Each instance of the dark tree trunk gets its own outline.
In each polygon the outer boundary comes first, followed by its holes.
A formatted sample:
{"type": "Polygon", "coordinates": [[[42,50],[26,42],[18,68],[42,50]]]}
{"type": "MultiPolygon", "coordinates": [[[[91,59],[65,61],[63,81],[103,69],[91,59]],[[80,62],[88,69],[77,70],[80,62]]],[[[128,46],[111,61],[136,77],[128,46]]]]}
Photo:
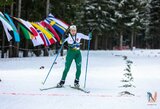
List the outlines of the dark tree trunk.
{"type": "Polygon", "coordinates": [[[120,51],[122,49],[123,45],[123,35],[121,31],[120,33],[120,46],[119,44],[120,51]]]}
{"type": "Polygon", "coordinates": [[[98,36],[94,38],[96,39],[93,41],[95,41],[94,44],[94,50],[97,50],[98,48],[98,36]]]}
{"type": "Polygon", "coordinates": [[[3,29],[2,43],[2,51],[1,58],[4,58],[5,46],[5,34],[3,29]]]}
{"type": "Polygon", "coordinates": [[[45,46],[43,52],[44,50],[44,56],[49,56],[48,48],[46,47],[45,46]]]}
{"type": "Polygon", "coordinates": [[[29,43],[27,39],[25,42],[25,48],[24,46],[25,50],[23,52],[23,57],[28,57],[28,47],[29,43]]]}
{"type": "Polygon", "coordinates": [[[12,41],[10,41],[9,44],[9,57],[10,59],[13,55],[12,52],[13,54],[12,47],[12,41]]]}

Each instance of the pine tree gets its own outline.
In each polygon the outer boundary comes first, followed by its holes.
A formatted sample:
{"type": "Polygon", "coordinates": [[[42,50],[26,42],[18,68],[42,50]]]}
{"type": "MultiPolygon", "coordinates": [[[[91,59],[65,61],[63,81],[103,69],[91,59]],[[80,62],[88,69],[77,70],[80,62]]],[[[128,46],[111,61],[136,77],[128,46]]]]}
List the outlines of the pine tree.
{"type": "Polygon", "coordinates": [[[82,0],[60,0],[62,1],[56,0],[50,0],[51,5],[50,8],[51,13],[53,13],[53,15],[54,15],[58,18],[64,21],[69,24],[74,23],[75,23],[77,15],[76,17],[76,15],[82,2],[82,0]]]}
{"type": "Polygon", "coordinates": [[[87,32],[89,28],[94,28],[96,30],[94,34],[97,37],[93,37],[93,41],[94,43],[93,47],[95,47],[92,49],[103,49],[104,43],[106,43],[107,37],[106,32],[109,32],[111,29],[111,19],[110,19],[112,12],[113,14],[113,9],[110,8],[112,8],[110,4],[110,0],[95,0],[89,1],[91,0],[86,0],[82,8],[83,11],[81,13],[82,15],[81,19],[82,19],[81,21],[83,25],[79,25],[84,28],[82,29],[86,32],[87,32]],[[104,41],[103,39],[104,37],[104,41]]]}
{"type": "Polygon", "coordinates": [[[89,28],[97,28],[95,29],[99,31],[96,33],[100,33],[95,35],[97,36],[94,38],[94,48],[92,49],[98,49],[98,40],[101,33],[102,35],[101,29],[102,25],[98,23],[100,23],[100,12],[101,8],[98,2],[98,0],[94,0],[90,1],[91,0],[86,0],[86,2],[84,6],[84,13],[83,17],[85,18],[82,18],[85,25],[84,24],[84,29],[87,30],[89,30],[89,28]]]}
{"type": "Polygon", "coordinates": [[[141,31],[144,30],[145,22],[145,17],[144,19],[145,13],[145,4],[146,6],[145,2],[143,2],[140,0],[132,0],[134,1],[130,2],[131,6],[133,6],[131,10],[131,13],[130,14],[132,18],[131,17],[131,21],[132,22],[128,23],[130,25],[126,25],[131,29],[131,41],[130,45],[132,50],[133,48],[133,47],[137,45],[138,47],[137,42],[137,38],[141,37],[137,35],[141,33],[139,32],[143,32],[141,31]]]}
{"type": "Polygon", "coordinates": [[[8,6],[12,4],[14,0],[0,0],[0,7],[8,6]]]}
{"type": "Polygon", "coordinates": [[[160,30],[159,32],[160,28],[160,1],[158,0],[152,0],[149,5],[150,5],[149,18],[149,25],[148,29],[149,28],[148,32],[148,36],[151,36],[149,37],[151,42],[150,43],[150,44],[152,48],[160,48],[160,30]]]}
{"type": "MultiPolygon", "coordinates": [[[[120,39],[119,43],[120,49],[122,48],[124,40],[124,36],[130,35],[131,37],[132,35],[131,40],[131,47],[133,47],[133,39],[136,35],[137,33],[138,35],[138,31],[142,29],[142,25],[141,21],[140,16],[142,5],[140,1],[141,0],[112,0],[115,2],[113,2],[115,6],[115,13],[114,18],[116,22],[114,23],[115,33],[116,31],[119,36],[120,36],[119,40],[120,39]]],[[[128,39],[130,39],[129,37],[128,39]]]]}
{"type": "Polygon", "coordinates": [[[118,40],[117,39],[121,40],[116,44],[120,44],[119,45],[121,49],[123,45],[123,42],[125,42],[125,40],[129,40],[131,48],[136,45],[136,38],[140,31],[141,32],[144,28],[143,21],[144,3],[143,4],[141,0],[95,0],[89,1],[91,0],[86,0],[86,1],[82,8],[83,10],[81,13],[81,28],[82,26],[85,31],[88,29],[86,27],[96,28],[96,30],[97,30],[95,34],[98,38],[98,40],[96,39],[93,40],[95,46],[94,49],[106,47],[107,49],[107,42],[109,38],[112,39],[112,40],[109,41],[113,47],[113,39],[118,40]],[[125,37],[123,39],[123,36],[127,36],[125,37]]]}

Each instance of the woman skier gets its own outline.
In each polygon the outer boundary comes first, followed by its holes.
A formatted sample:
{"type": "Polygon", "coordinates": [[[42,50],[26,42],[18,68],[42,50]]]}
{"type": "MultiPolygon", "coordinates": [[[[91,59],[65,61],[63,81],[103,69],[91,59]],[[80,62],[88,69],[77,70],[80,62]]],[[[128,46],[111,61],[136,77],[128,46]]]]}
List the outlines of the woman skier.
{"type": "Polygon", "coordinates": [[[79,83],[79,79],[81,74],[81,68],[82,58],[80,50],[80,40],[83,39],[89,40],[92,39],[88,36],[81,33],[77,33],[77,27],[75,25],[71,25],[69,28],[69,34],[66,36],[68,36],[65,40],[66,43],[67,41],[68,45],[68,49],[66,59],[65,65],[65,69],[64,69],[62,77],[60,81],[57,85],[58,88],[63,87],[64,83],[65,85],[65,80],[68,73],[73,60],[75,60],[76,66],[76,73],[74,82],[74,86],[78,88],[79,87],[80,87],[79,83]]]}

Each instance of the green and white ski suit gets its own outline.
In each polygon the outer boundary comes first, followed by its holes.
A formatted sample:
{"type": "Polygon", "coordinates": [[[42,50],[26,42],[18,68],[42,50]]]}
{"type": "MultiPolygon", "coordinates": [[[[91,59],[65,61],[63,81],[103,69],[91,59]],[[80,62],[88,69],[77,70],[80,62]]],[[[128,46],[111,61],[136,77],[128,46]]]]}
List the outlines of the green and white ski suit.
{"type": "Polygon", "coordinates": [[[75,36],[71,36],[69,33],[68,38],[66,38],[65,42],[67,42],[69,47],[67,53],[65,65],[65,70],[64,68],[63,74],[61,80],[64,80],[64,82],[68,73],[73,60],[75,60],[76,66],[76,73],[75,77],[76,75],[75,79],[78,80],[79,80],[81,72],[81,68],[82,58],[80,50],[80,40],[83,39],[90,40],[89,36],[85,35],[81,33],[77,33],[75,36]]]}

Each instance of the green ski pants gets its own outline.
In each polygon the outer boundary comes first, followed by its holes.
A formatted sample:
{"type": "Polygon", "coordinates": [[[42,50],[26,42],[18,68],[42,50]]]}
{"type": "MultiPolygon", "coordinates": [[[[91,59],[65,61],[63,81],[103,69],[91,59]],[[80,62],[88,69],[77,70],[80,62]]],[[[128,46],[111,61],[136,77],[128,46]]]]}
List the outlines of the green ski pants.
{"type": "Polygon", "coordinates": [[[66,59],[65,66],[65,70],[64,68],[63,74],[61,80],[65,80],[68,73],[73,60],[75,60],[76,66],[76,76],[75,74],[76,78],[75,79],[79,80],[81,72],[81,66],[82,58],[80,50],[78,50],[68,49],[66,59]]]}

